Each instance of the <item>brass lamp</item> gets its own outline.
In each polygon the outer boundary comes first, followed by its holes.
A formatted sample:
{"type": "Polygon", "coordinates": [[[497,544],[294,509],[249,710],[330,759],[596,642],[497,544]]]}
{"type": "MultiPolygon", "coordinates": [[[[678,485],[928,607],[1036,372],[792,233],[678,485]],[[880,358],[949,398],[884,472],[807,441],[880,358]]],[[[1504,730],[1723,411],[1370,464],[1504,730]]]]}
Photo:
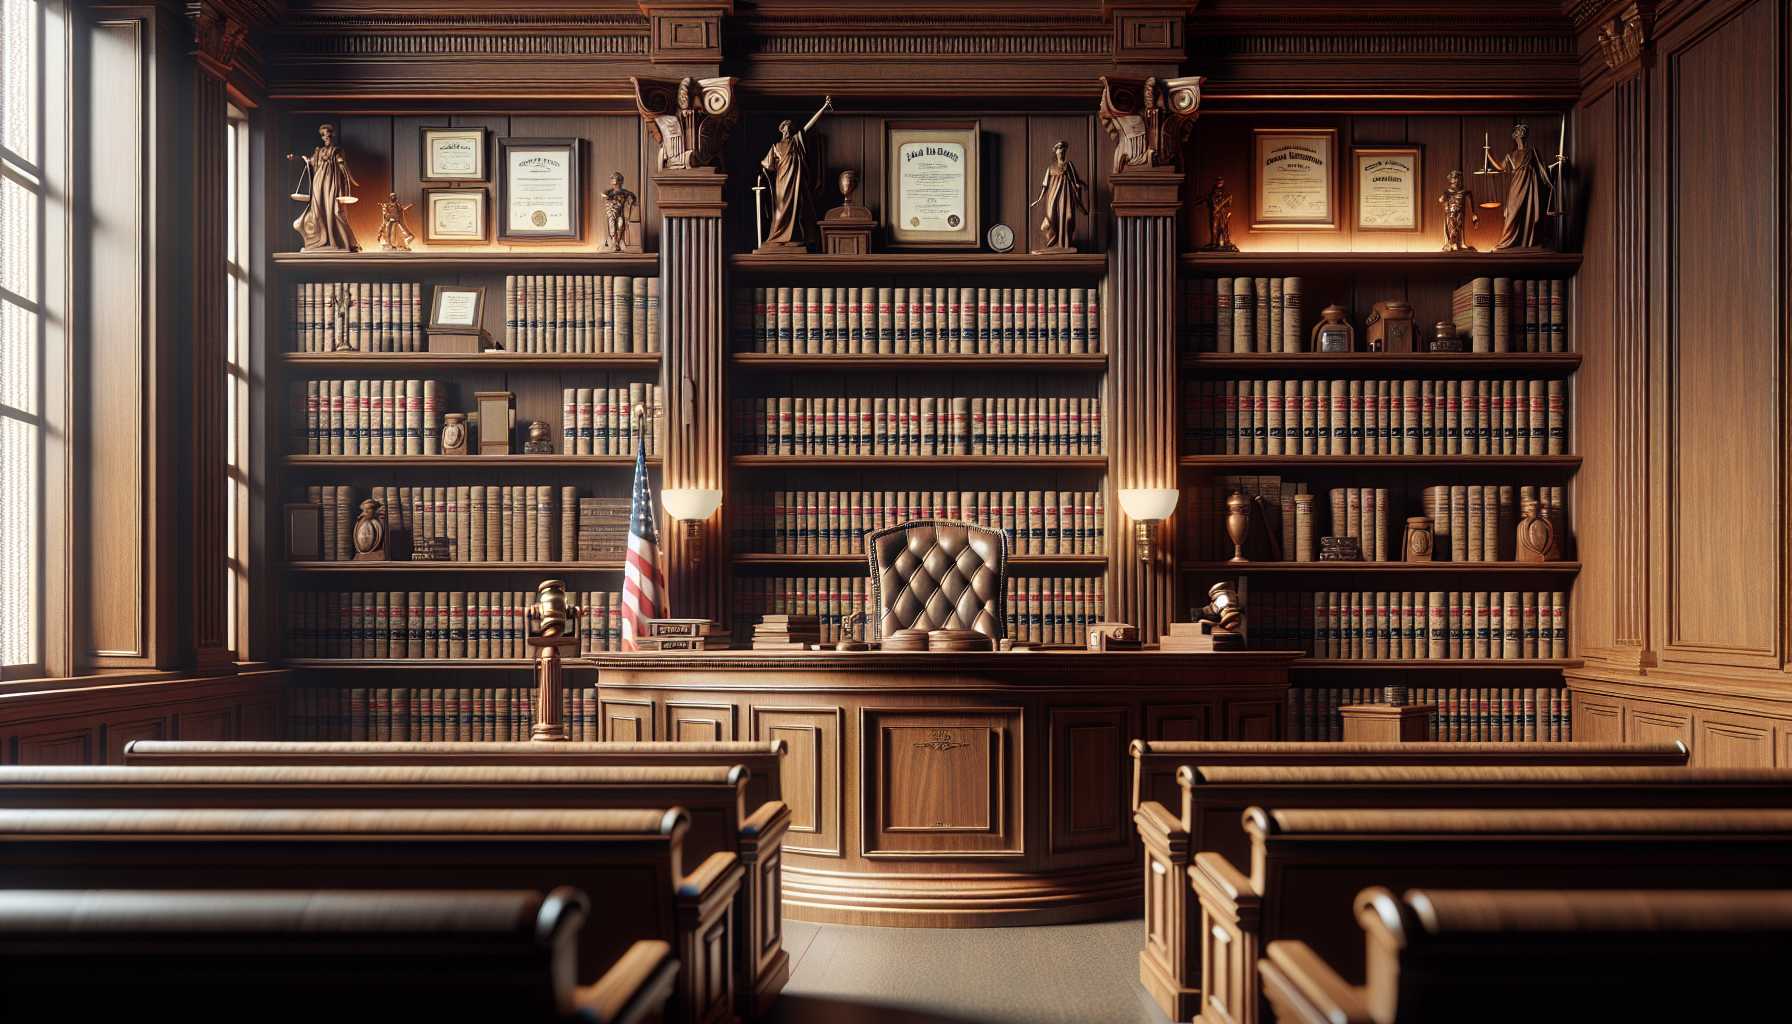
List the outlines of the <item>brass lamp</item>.
{"type": "Polygon", "coordinates": [[[721,505],[723,491],[715,488],[668,488],[661,491],[661,503],[670,517],[684,524],[687,556],[691,564],[700,564],[703,547],[703,525],[721,505]]]}
{"type": "Polygon", "coordinates": [[[1152,561],[1151,529],[1158,523],[1168,519],[1174,513],[1181,493],[1175,488],[1124,488],[1118,491],[1119,502],[1129,518],[1134,521],[1136,544],[1140,561],[1147,562],[1152,561]]]}

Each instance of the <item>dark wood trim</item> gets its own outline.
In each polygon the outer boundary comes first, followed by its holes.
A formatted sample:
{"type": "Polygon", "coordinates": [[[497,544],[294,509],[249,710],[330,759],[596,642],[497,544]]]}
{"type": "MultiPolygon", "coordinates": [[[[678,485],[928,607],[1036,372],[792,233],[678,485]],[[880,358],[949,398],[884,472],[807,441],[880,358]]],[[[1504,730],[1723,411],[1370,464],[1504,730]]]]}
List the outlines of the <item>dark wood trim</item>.
{"type": "Polygon", "coordinates": [[[1183,355],[1182,368],[1217,374],[1264,372],[1300,376],[1355,372],[1434,373],[1451,374],[1493,371],[1514,374],[1567,376],[1579,368],[1583,359],[1579,353],[1427,353],[1411,354],[1389,353],[1266,353],[1204,352],[1183,355]]]}

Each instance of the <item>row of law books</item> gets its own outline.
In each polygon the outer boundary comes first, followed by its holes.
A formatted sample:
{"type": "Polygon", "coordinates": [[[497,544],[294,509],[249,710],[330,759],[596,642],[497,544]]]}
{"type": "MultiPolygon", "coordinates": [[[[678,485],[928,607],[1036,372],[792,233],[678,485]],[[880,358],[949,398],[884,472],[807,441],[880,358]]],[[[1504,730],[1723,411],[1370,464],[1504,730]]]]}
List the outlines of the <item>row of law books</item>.
{"type": "MultiPolygon", "coordinates": [[[[285,719],[290,738],[302,741],[520,742],[530,740],[538,696],[534,687],[378,687],[298,687],[290,690],[285,719]]],[[[562,694],[560,719],[573,741],[595,741],[601,738],[595,687],[568,687],[562,694]]]]}
{"type": "Polygon", "coordinates": [[[1477,277],[1453,290],[1451,319],[1472,352],[1514,352],[1545,353],[1570,351],[1567,342],[1565,282],[1559,279],[1547,280],[1513,279],[1502,277],[1477,277]]]}
{"type": "Polygon", "coordinates": [[[857,491],[779,490],[753,496],[734,519],[734,550],[782,554],[864,554],[867,533],[913,520],[944,519],[973,522],[1006,532],[1010,554],[1102,554],[1105,550],[1106,522],[1102,491],[1042,490],[1010,491],[857,491]]]}
{"type": "Polygon", "coordinates": [[[624,387],[602,388],[563,388],[561,454],[594,455],[634,454],[638,441],[644,440],[648,456],[657,456],[663,424],[663,390],[661,385],[635,382],[624,387]]]}
{"type": "Polygon", "coordinates": [[[733,329],[737,351],[788,354],[1077,354],[1102,351],[1099,289],[1078,287],[913,287],[867,286],[835,287],[769,286],[735,291],[733,329]]]}
{"type": "MultiPolygon", "coordinates": [[[[527,645],[527,610],[535,596],[532,592],[350,591],[303,591],[290,594],[285,648],[289,657],[327,659],[526,659],[532,654],[527,645]]],[[[586,613],[580,628],[590,644],[582,646],[581,655],[620,648],[620,593],[587,591],[573,596],[586,613]]]]}
{"type": "Polygon", "coordinates": [[[308,455],[438,455],[443,392],[439,381],[414,379],[306,380],[303,401],[303,448],[308,455]]]}
{"type": "MultiPolygon", "coordinates": [[[[1564,689],[1544,687],[1414,687],[1409,689],[1408,704],[1436,706],[1427,740],[1453,742],[1569,742],[1571,738],[1570,694],[1564,689]]],[[[1343,737],[1341,707],[1381,702],[1381,687],[1300,687],[1289,690],[1289,739],[1296,741],[1340,741],[1343,737]]]]}
{"type": "MultiPolygon", "coordinates": [[[[406,538],[394,551],[416,560],[434,559],[461,562],[566,562],[620,559],[626,548],[628,497],[580,497],[576,486],[532,485],[477,485],[403,486],[375,485],[364,489],[364,496],[380,502],[391,534],[406,538]]],[[[352,560],[352,529],[359,512],[360,491],[347,484],[307,486],[304,499],[322,506],[322,556],[324,560],[352,560]]]]}
{"type": "MultiPolygon", "coordinates": [[[[1009,576],[1005,590],[1006,636],[1014,641],[1041,644],[1081,644],[1090,625],[1103,620],[1106,604],[1105,581],[1099,577],[1009,576]]],[[[818,617],[821,644],[831,645],[843,638],[844,617],[858,611],[873,617],[868,576],[838,576],[818,577],[735,577],[734,606],[737,622],[751,623],[768,614],[812,615],[818,617]]],[[[862,638],[873,637],[874,621],[858,632],[862,638]]],[[[750,646],[750,630],[736,639],[739,646],[750,646]]]]}
{"type": "Polygon", "coordinates": [[[796,397],[737,399],[732,410],[737,450],[744,453],[786,455],[1095,455],[1103,453],[1103,405],[1099,398],[1059,397],[796,397]]]}
{"type": "Polygon", "coordinates": [[[423,301],[423,286],[415,282],[305,282],[293,286],[291,317],[294,350],[300,352],[425,352],[423,301]]]}
{"type": "Polygon", "coordinates": [[[509,275],[505,279],[504,348],[512,352],[573,354],[594,353],[649,353],[659,351],[659,278],[603,275],[509,275]]]}
{"type": "Polygon", "coordinates": [[[1260,380],[1191,381],[1184,402],[1184,447],[1197,453],[1275,455],[1524,455],[1567,454],[1567,385],[1560,379],[1416,380],[1260,380]]]}
{"type": "Polygon", "coordinates": [[[1302,279],[1298,277],[1241,277],[1187,277],[1180,283],[1181,333],[1184,350],[1200,352],[1302,352],[1308,348],[1307,334],[1303,330],[1302,279]]]}
{"type": "Polygon", "coordinates": [[[1305,650],[1313,658],[1362,660],[1521,659],[1567,658],[1567,605],[1564,591],[1251,591],[1246,605],[1250,643],[1260,648],[1305,650]]]}

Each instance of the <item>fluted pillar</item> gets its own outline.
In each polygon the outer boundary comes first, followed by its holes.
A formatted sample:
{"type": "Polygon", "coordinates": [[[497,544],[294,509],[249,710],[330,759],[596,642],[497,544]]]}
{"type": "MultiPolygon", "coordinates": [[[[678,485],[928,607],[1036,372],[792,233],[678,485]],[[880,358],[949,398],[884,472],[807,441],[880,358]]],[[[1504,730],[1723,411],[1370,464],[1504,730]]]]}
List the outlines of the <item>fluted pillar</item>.
{"type": "MultiPolygon", "coordinates": [[[[662,223],[660,248],[662,368],[666,405],[663,486],[667,488],[722,488],[725,469],[723,371],[722,216],[724,175],[712,169],[655,174],[662,223]]],[[[722,587],[726,574],[720,509],[704,523],[700,541],[692,542],[681,523],[668,522],[663,535],[672,616],[722,618],[722,587]]]]}
{"type": "MultiPolygon", "coordinates": [[[[1110,351],[1107,437],[1109,448],[1111,560],[1108,613],[1112,618],[1136,624],[1147,643],[1163,634],[1174,617],[1176,554],[1174,520],[1156,525],[1150,562],[1139,561],[1134,526],[1119,507],[1117,493],[1124,488],[1178,486],[1177,379],[1174,307],[1177,284],[1177,223],[1183,174],[1162,168],[1134,168],[1113,177],[1114,242],[1109,262],[1109,323],[1110,351]]],[[[1180,505],[1176,515],[1189,514],[1180,505]]]]}

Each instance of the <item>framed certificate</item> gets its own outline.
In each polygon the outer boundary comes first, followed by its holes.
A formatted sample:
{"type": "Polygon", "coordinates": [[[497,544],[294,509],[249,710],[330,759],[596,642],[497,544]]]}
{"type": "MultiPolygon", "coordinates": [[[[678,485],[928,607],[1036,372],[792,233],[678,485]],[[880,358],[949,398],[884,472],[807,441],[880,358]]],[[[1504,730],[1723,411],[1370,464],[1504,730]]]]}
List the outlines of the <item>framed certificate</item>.
{"type": "Polygon", "coordinates": [[[582,234],[580,199],[579,139],[500,138],[498,142],[500,169],[498,240],[503,241],[526,241],[581,238],[582,234]]]}
{"type": "Polygon", "coordinates": [[[487,192],[484,188],[472,189],[427,189],[423,190],[424,204],[424,239],[426,243],[487,242],[487,192]]]}
{"type": "Polygon", "coordinates": [[[487,130],[483,128],[439,127],[422,127],[420,131],[421,146],[420,159],[420,179],[427,181],[482,182],[488,179],[487,158],[487,130]]]}
{"type": "Polygon", "coordinates": [[[1337,131],[1333,129],[1257,129],[1253,130],[1253,229],[1337,230],[1338,224],[1336,196],[1336,171],[1337,131]]]}
{"type": "Polygon", "coordinates": [[[886,122],[885,211],[892,248],[956,247],[975,248],[980,244],[980,121],[886,122]]]}
{"type": "Polygon", "coordinates": [[[1355,180],[1356,228],[1365,231],[1419,231],[1421,226],[1419,191],[1422,180],[1420,149],[1410,146],[1394,147],[1361,147],[1352,150],[1355,180]]]}
{"type": "Polygon", "coordinates": [[[433,332],[477,332],[481,330],[485,292],[481,286],[437,285],[433,290],[427,330],[433,332]]]}

